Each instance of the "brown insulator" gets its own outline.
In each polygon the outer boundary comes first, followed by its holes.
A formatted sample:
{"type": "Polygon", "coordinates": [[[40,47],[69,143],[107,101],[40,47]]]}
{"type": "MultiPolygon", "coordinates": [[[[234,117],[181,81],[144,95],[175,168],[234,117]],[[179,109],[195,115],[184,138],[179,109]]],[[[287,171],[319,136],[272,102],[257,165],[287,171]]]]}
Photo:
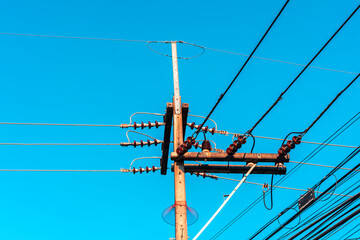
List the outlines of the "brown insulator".
{"type": "Polygon", "coordinates": [[[239,140],[235,140],[233,143],[234,146],[238,149],[240,149],[242,145],[242,144],[239,140]]]}
{"type": "Polygon", "coordinates": [[[191,129],[194,129],[195,123],[196,122],[192,122],[190,126],[191,129]]]}
{"type": "Polygon", "coordinates": [[[145,123],[141,122],[141,129],[144,129],[144,124],[145,123]]]}
{"type": "Polygon", "coordinates": [[[133,144],[134,146],[134,148],[136,148],[137,143],[136,143],[135,139],[133,144]]]}
{"type": "Polygon", "coordinates": [[[213,136],[215,132],[215,127],[210,130],[210,131],[213,136]]]}
{"type": "Polygon", "coordinates": [[[289,153],[291,149],[285,144],[284,145],[283,144],[281,148],[285,153],[289,153]]]}
{"type": "Polygon", "coordinates": [[[286,154],[282,149],[281,147],[278,151],[278,154],[281,156],[287,155],[286,154]]]}
{"type": "Polygon", "coordinates": [[[143,147],[144,143],[142,139],[140,142],[141,147],[143,147]]]}
{"type": "Polygon", "coordinates": [[[151,129],[151,122],[149,120],[148,125],[149,129],[151,129]]]}
{"type": "Polygon", "coordinates": [[[134,124],[134,130],[136,130],[137,126],[135,121],[134,124]]]}
{"type": "Polygon", "coordinates": [[[196,150],[199,146],[199,143],[197,141],[194,145],[194,146],[196,150]]]}
{"type": "Polygon", "coordinates": [[[289,142],[288,140],[286,145],[291,149],[294,149],[295,147],[295,143],[294,142],[289,140],[289,142]]]}
{"type": "Polygon", "coordinates": [[[187,142],[193,145],[195,144],[195,139],[194,138],[190,136],[190,137],[187,138],[186,141],[187,142]]]}
{"type": "Polygon", "coordinates": [[[202,144],[202,148],[203,152],[205,150],[211,151],[211,145],[209,140],[204,140],[202,144]]]}
{"type": "Polygon", "coordinates": [[[232,143],[227,149],[226,152],[228,155],[234,155],[237,149],[236,148],[232,143]]]}
{"type": "Polygon", "coordinates": [[[206,126],[203,131],[205,132],[203,133],[207,133],[208,130],[208,126],[206,126]]]}
{"type": "Polygon", "coordinates": [[[178,155],[183,155],[185,152],[185,148],[182,144],[180,147],[178,147],[176,151],[178,155]]]}
{"type": "Polygon", "coordinates": [[[136,171],[135,166],[132,171],[135,175],[136,171]]]}
{"type": "Polygon", "coordinates": [[[152,145],[151,144],[149,138],[147,141],[148,146],[152,145]]]}
{"type": "Polygon", "coordinates": [[[188,150],[191,149],[192,145],[192,144],[186,141],[183,143],[183,145],[187,151],[188,150]]]}
{"type": "Polygon", "coordinates": [[[156,170],[155,166],[152,166],[152,171],[155,172],[156,170]]]}
{"type": "Polygon", "coordinates": [[[241,144],[245,144],[246,142],[246,138],[244,136],[240,136],[239,135],[238,140],[241,144]]]}
{"type": "Polygon", "coordinates": [[[149,169],[147,165],[146,167],[146,173],[150,172],[149,171],[149,169]]]}
{"type": "Polygon", "coordinates": [[[294,136],[292,139],[293,142],[298,145],[299,144],[301,143],[301,137],[302,139],[301,135],[297,135],[299,136],[294,136]]]}
{"type": "Polygon", "coordinates": [[[159,126],[158,122],[156,120],[155,123],[156,128],[160,127],[159,126]]]}

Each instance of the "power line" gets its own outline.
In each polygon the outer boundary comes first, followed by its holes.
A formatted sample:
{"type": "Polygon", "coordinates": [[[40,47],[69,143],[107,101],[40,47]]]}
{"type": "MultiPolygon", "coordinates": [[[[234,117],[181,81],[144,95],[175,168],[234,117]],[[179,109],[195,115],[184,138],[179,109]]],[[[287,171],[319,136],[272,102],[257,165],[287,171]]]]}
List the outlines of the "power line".
{"type": "MultiPolygon", "coordinates": [[[[296,228],[289,229],[286,233],[282,235],[279,239],[287,239],[290,234],[295,233],[295,232],[303,227],[307,224],[312,223],[315,219],[328,213],[331,209],[335,209],[336,204],[337,204],[345,197],[341,197],[337,196],[336,197],[327,202],[311,214],[305,219],[301,221],[301,224],[297,225],[296,228]],[[319,210],[323,209],[321,212],[319,210]]],[[[356,183],[349,186],[344,190],[340,193],[349,195],[351,194],[355,191],[360,188],[360,185],[357,184],[360,183],[360,179],[356,183]],[[352,186],[356,185],[355,186],[355,187],[352,186]]],[[[348,176],[348,179],[352,178],[354,176],[348,176]]]]}
{"type": "MultiPolygon", "coordinates": [[[[120,125],[116,125],[96,124],[72,124],[52,123],[25,123],[5,122],[0,122],[0,125],[30,125],[49,126],[80,126],[99,127],[121,127],[121,123],[120,125]]],[[[355,146],[344,145],[334,144],[327,144],[316,142],[306,141],[302,141],[302,143],[331,146],[349,148],[358,148],[355,146]]],[[[284,139],[282,138],[278,138],[262,136],[256,136],[254,135],[255,138],[260,138],[264,139],[275,140],[284,141],[284,139]]],[[[194,115],[190,115],[189,113],[189,117],[190,116],[205,118],[205,117],[194,115]]],[[[217,128],[216,123],[211,119],[207,119],[213,121],[215,125],[216,130],[217,128]]],[[[159,123],[159,127],[161,125],[163,123],[159,123]]],[[[162,116],[165,114],[158,114],[162,116]]],[[[231,134],[233,133],[228,133],[231,134]]]]}
{"type": "MultiPolygon", "coordinates": [[[[260,59],[263,60],[276,62],[281,63],[298,66],[306,66],[305,64],[301,64],[292,62],[279,60],[270,58],[259,57],[257,56],[252,56],[252,58],[260,59]]],[[[319,69],[321,70],[337,72],[342,73],[355,75],[358,74],[358,73],[347,71],[340,70],[327,68],[313,66],[309,66],[309,68],[319,69]]],[[[250,56],[250,55],[239,53],[228,51],[223,50],[219,49],[211,48],[203,46],[201,46],[207,50],[220,52],[230,54],[243,56],[247,57],[250,56]]]]}
{"type": "Polygon", "coordinates": [[[107,145],[120,146],[120,143],[0,143],[0,145],[25,145],[29,146],[36,145],[52,145],[57,146],[55,145],[63,146],[61,145],[66,146],[72,145],[75,146],[81,145],[100,146],[105,146],[107,145]]]}
{"type": "MultiPolygon", "coordinates": [[[[285,189],[290,190],[292,190],[306,192],[309,190],[303,189],[288,187],[286,187],[273,185],[272,187],[275,188],[285,189]]],[[[229,178],[224,177],[216,176],[217,178],[222,179],[233,181],[239,182],[242,180],[240,180],[229,178]]],[[[348,197],[353,197],[349,195],[348,195],[332,193],[325,193],[329,195],[341,196],[348,197]]],[[[259,183],[245,181],[244,183],[250,184],[254,185],[263,186],[263,184],[259,183]]],[[[322,194],[324,192],[316,191],[314,192],[322,194]]]]}
{"type": "MultiPolygon", "coordinates": [[[[317,142],[305,141],[300,141],[303,143],[319,145],[333,146],[338,147],[350,148],[354,148],[354,149],[358,147],[354,146],[345,145],[333,144],[326,144],[317,142]]],[[[263,136],[256,136],[254,135],[255,138],[260,138],[264,139],[275,140],[284,141],[284,139],[282,138],[265,137],[263,136]]],[[[285,139],[285,141],[286,141],[291,139],[285,139]]]]}
{"type": "MultiPolygon", "coordinates": [[[[314,226],[321,221],[337,211],[337,210],[344,209],[346,208],[342,208],[350,205],[350,204],[356,200],[357,200],[360,195],[360,193],[357,193],[357,194],[348,199],[340,204],[323,216],[314,221],[309,225],[291,237],[291,239],[293,239],[301,234],[312,227],[313,226],[314,226]]],[[[320,224],[317,228],[321,226],[320,224]]],[[[317,229],[315,227],[315,229],[313,231],[317,229]]],[[[321,223],[324,224],[325,222],[321,223]]],[[[335,216],[334,214],[333,216],[335,216]]]]}
{"type": "MultiPolygon", "coordinates": [[[[301,162],[307,162],[322,150],[326,147],[325,142],[326,144],[330,143],[345,131],[357,121],[360,119],[360,115],[359,117],[357,117],[360,113],[360,112],[358,112],[332,134],[322,143],[325,143],[319,146],[304,158],[301,162]]],[[[217,232],[211,239],[215,239],[219,237],[221,235],[234,224],[242,217],[253,208],[262,200],[263,196],[262,194],[256,199],[241,212],[228,223],[217,232]]],[[[277,185],[281,184],[283,182],[302,166],[302,164],[297,164],[290,172],[275,183],[277,185]]]]}
{"type": "MultiPolygon", "coordinates": [[[[330,103],[311,124],[308,128],[303,131],[302,136],[306,134],[315,124],[326,112],[332,105],[347,89],[357,80],[360,75],[359,73],[343,90],[339,92],[336,96],[330,103]]],[[[359,6],[358,9],[360,6],[360,4],[359,6]]]]}
{"type": "Polygon", "coordinates": [[[321,233],[315,238],[313,239],[315,240],[322,239],[320,238],[328,234],[329,233],[330,233],[334,230],[340,226],[344,224],[352,218],[359,214],[360,214],[360,209],[358,209],[358,210],[354,212],[348,216],[343,219],[339,222],[334,225],[325,231],[324,231],[321,233]]]}
{"type": "MultiPolygon", "coordinates": [[[[158,41],[138,40],[124,39],[110,38],[106,38],[84,37],[63,36],[51,35],[33,34],[13,33],[9,33],[1,32],[0,35],[19,36],[38,37],[53,38],[76,39],[92,40],[113,41],[136,42],[142,42],[146,43],[151,42],[160,42],[164,43],[170,41],[158,41]]],[[[297,63],[275,59],[256,56],[251,56],[251,58],[254,58],[262,60],[269,61],[286,64],[298,66],[307,66],[304,64],[297,63]]],[[[200,47],[207,50],[219,52],[229,54],[243,56],[248,57],[251,55],[229,51],[213,48],[208,47],[196,44],[195,45],[200,47]]],[[[343,73],[348,74],[352,74],[354,75],[359,73],[334,69],[314,66],[309,66],[309,68],[319,69],[322,70],[343,73]]],[[[177,41],[180,43],[184,43],[187,44],[194,45],[194,44],[181,41],[177,41]]]]}
{"type": "MultiPolygon", "coordinates": [[[[356,170],[360,167],[360,164],[358,164],[350,171],[348,172],[337,181],[329,187],[321,194],[316,198],[314,202],[304,207],[298,212],[290,218],[288,220],[266,237],[266,239],[269,239],[290,223],[300,214],[308,209],[312,206],[313,206],[316,201],[323,197],[325,192],[328,192],[336,186],[343,182],[345,178],[356,170]]],[[[350,153],[338,166],[339,167],[331,171],[322,179],[316,184],[314,185],[312,189],[315,189],[329,177],[332,175],[341,167],[346,163],[356,156],[360,151],[360,146],[359,148],[350,153]]],[[[252,238],[253,238],[264,230],[266,228],[263,228],[255,234],[252,238]]],[[[291,205],[294,205],[298,202],[296,201],[291,205]]],[[[279,217],[277,215],[276,219],[279,217]]]]}
{"type": "Polygon", "coordinates": [[[337,30],[330,38],[315,55],[302,70],[295,78],[279,96],[277,99],[270,107],[254,125],[254,126],[246,132],[249,134],[253,133],[252,132],[257,126],[265,117],[277,104],[282,98],[282,97],[291,87],[305,71],[310,65],[326,47],[338,33],[345,25],[357,11],[360,7],[360,4],[352,13],[337,30]]]}
{"type": "MultiPolygon", "coordinates": [[[[310,163],[300,162],[294,161],[290,161],[288,162],[294,163],[308,165],[313,166],[324,167],[329,168],[333,168],[333,169],[337,168],[337,167],[325,165],[319,164],[310,163]]],[[[352,170],[349,168],[345,168],[341,167],[338,169],[347,170],[352,170]]],[[[354,170],[356,171],[360,171],[360,170],[354,170]]]]}
{"type": "Polygon", "coordinates": [[[32,125],[49,126],[82,126],[99,127],[120,127],[120,125],[113,125],[95,124],[68,124],[50,123],[22,123],[4,122],[0,122],[1,125],[32,125]]]}
{"type": "Polygon", "coordinates": [[[0,169],[0,172],[123,172],[120,170],[65,170],[57,169],[59,170],[53,169],[0,169]]]}
{"type": "Polygon", "coordinates": [[[196,138],[204,125],[208,119],[214,111],[220,102],[229,90],[238,77],[249,61],[266,36],[287,5],[289,1],[289,0],[286,1],[286,2],[281,9],[264,34],[251,53],[238,72],[234,78],[223,93],[222,93],[213,107],[203,122],[198,129],[193,135],[196,138]]]}
{"type": "MultiPolygon", "coordinates": [[[[109,38],[105,38],[87,37],[82,37],[66,36],[48,35],[36,34],[32,34],[14,33],[10,33],[0,32],[0,35],[7,35],[22,36],[39,37],[54,38],[73,39],[93,40],[110,41],[130,42],[150,42],[146,40],[137,40],[125,39],[109,38]]],[[[158,41],[161,42],[166,42],[164,41],[158,41]]]]}

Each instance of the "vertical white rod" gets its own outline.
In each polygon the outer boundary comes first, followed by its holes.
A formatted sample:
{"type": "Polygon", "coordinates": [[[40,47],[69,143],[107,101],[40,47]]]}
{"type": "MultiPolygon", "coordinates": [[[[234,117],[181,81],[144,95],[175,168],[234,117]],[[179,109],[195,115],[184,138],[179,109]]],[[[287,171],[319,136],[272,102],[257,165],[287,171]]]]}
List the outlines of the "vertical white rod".
{"type": "Polygon", "coordinates": [[[219,208],[208,221],[204,226],[197,234],[193,239],[194,240],[196,240],[207,227],[213,220],[226,204],[234,194],[241,185],[246,179],[248,176],[252,171],[256,165],[257,164],[253,164],[252,166],[246,174],[230,194],[219,208]]]}

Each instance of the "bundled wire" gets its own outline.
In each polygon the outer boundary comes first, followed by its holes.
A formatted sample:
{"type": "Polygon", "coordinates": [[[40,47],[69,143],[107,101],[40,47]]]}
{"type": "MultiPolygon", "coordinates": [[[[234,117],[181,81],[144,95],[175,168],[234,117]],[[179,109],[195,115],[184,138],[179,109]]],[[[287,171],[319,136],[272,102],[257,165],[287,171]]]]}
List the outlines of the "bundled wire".
{"type": "MultiPolygon", "coordinates": [[[[357,169],[360,167],[360,164],[358,164],[350,171],[348,172],[336,182],[329,187],[321,194],[317,197],[313,203],[307,205],[300,210],[290,218],[281,226],[279,227],[266,237],[265,239],[269,239],[290,223],[295,219],[296,219],[298,215],[310,208],[316,202],[323,197],[326,193],[330,191],[337,185],[343,182],[346,177],[352,173],[357,169]]],[[[312,189],[315,189],[327,179],[337,171],[337,170],[348,162],[356,156],[360,151],[360,146],[352,152],[338,165],[336,169],[334,169],[327,174],[324,178],[312,187],[312,189]]],[[[252,239],[264,230],[265,230],[265,228],[260,231],[259,231],[250,238],[252,239]]],[[[295,206],[297,203],[297,199],[296,201],[290,206],[295,206]]],[[[286,212],[286,210],[285,209],[282,213],[282,214],[286,212]]],[[[279,217],[278,215],[276,219],[279,217]]]]}
{"type": "MultiPolygon", "coordinates": [[[[360,112],[358,112],[345,123],[340,127],[325,140],[321,145],[316,148],[301,161],[283,177],[276,182],[275,185],[279,185],[283,182],[288,178],[302,166],[302,163],[304,163],[308,161],[314,157],[330,143],[334,140],[360,119],[360,115],[359,117],[360,112]]],[[[262,194],[256,199],[236,216],[228,223],[223,227],[215,234],[211,238],[212,240],[217,238],[221,235],[234,224],[242,217],[258,204],[262,200],[263,196],[262,194]]],[[[263,228],[264,228],[268,227],[266,226],[272,223],[273,222],[269,222],[269,223],[263,226],[263,228]]]]}
{"type": "MultiPolygon", "coordinates": [[[[294,233],[298,230],[306,226],[307,224],[312,223],[317,219],[335,209],[338,203],[345,198],[346,195],[349,195],[360,188],[360,181],[359,179],[356,183],[348,187],[339,194],[335,195],[335,198],[333,198],[329,201],[328,201],[318,209],[304,219],[299,225],[283,234],[282,236],[277,239],[288,239],[289,235],[293,234],[294,233]]],[[[353,174],[348,176],[344,181],[345,182],[358,173],[354,172],[353,174]]]]}

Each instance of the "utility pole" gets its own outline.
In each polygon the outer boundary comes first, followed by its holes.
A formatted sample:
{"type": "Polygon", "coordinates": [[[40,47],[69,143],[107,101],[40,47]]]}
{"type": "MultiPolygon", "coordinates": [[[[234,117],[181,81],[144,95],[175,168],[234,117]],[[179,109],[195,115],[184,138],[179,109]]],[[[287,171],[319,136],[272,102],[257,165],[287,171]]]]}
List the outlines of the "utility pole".
{"type": "MultiPolygon", "coordinates": [[[[176,240],[188,240],[187,225],[187,206],[186,201],[185,180],[184,161],[179,161],[174,163],[174,180],[175,202],[175,228],[176,240]]],[[[174,153],[176,150],[183,142],[183,130],[182,109],[180,93],[179,86],[178,65],[177,60],[177,50],[176,41],[172,42],[171,41],[172,53],[173,75],[174,87],[173,108],[174,106],[173,115],[173,137],[174,153]]]]}

